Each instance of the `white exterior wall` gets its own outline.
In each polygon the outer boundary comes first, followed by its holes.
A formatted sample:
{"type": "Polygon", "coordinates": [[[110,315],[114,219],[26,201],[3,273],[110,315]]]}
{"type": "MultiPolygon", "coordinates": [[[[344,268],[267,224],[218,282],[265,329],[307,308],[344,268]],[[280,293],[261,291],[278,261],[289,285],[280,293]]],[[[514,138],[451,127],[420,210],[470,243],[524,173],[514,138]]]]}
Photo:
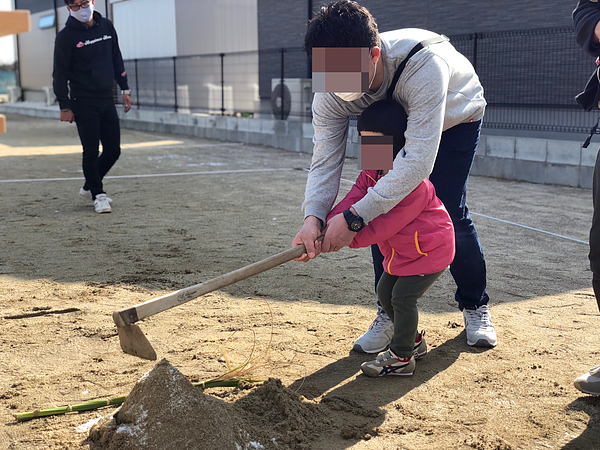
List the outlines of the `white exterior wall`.
{"type": "Polygon", "coordinates": [[[119,35],[123,57],[127,59],[222,53],[258,50],[258,33],[257,0],[109,0],[112,8],[111,17],[119,35]]]}
{"type": "MultiPolygon", "coordinates": [[[[224,60],[224,106],[226,114],[236,111],[253,111],[258,100],[258,33],[257,0],[176,0],[177,30],[177,52],[179,56],[241,52],[256,52],[244,54],[227,55],[224,60]]],[[[177,78],[181,96],[180,103],[198,107],[205,111],[219,114],[221,106],[221,88],[220,59],[216,57],[205,58],[181,59],[177,78]]]]}
{"type": "Polygon", "coordinates": [[[112,19],[118,34],[120,48],[124,59],[135,59],[177,56],[177,46],[175,0],[128,0],[112,3],[112,19]]]}
{"type": "Polygon", "coordinates": [[[257,11],[257,0],[176,0],[177,28],[177,48],[179,56],[190,55],[222,53],[258,50],[257,11]]]}
{"type": "MultiPolygon", "coordinates": [[[[151,104],[170,104],[176,94],[179,108],[186,111],[221,112],[221,63],[218,53],[251,52],[244,54],[226,55],[224,62],[224,106],[226,113],[253,111],[258,100],[258,33],[257,0],[111,0],[112,18],[118,33],[121,50],[125,60],[138,59],[137,85],[142,101],[151,104]],[[175,71],[170,60],[143,60],[149,58],[168,58],[178,55],[175,71]],[[216,55],[209,57],[189,57],[207,54],[216,55]],[[174,90],[174,71],[178,79],[174,90]]],[[[130,61],[126,65],[131,85],[136,76],[133,65],[130,61]]]]}
{"type": "Polygon", "coordinates": [[[21,85],[23,89],[30,90],[40,90],[45,86],[52,86],[52,81],[53,59],[54,43],[56,32],[54,27],[41,30],[38,25],[40,17],[53,13],[53,9],[47,11],[39,12],[31,15],[31,31],[24,33],[18,35],[20,65],[21,75],[21,85]]]}

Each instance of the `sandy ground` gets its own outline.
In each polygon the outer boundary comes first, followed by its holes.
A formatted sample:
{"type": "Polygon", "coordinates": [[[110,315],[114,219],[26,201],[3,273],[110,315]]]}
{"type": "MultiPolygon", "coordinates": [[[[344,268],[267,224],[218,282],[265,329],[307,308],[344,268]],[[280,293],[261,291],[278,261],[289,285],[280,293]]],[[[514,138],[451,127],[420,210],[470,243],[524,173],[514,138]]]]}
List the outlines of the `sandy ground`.
{"type": "MultiPolygon", "coordinates": [[[[472,212],[547,231],[554,235],[477,215],[473,216],[487,257],[491,309],[500,344],[494,350],[467,347],[462,316],[455,305],[453,280],[446,272],[420,302],[420,326],[426,330],[430,351],[411,378],[370,379],[360,375],[359,365],[370,357],[349,351],[353,342],[368,326],[376,313],[369,251],[344,249],[305,264],[292,262],[143,321],[141,326],[161,357],[165,357],[193,382],[227,372],[227,364],[241,364],[251,355],[263,364],[254,375],[264,379],[272,376],[327,412],[326,428],[316,427],[303,444],[310,449],[600,449],[600,399],[581,395],[572,385],[574,378],[600,362],[600,319],[592,293],[586,243],[591,214],[591,191],[472,177],[469,187],[469,202],[472,212]]],[[[54,121],[8,116],[8,131],[0,140],[0,449],[89,449],[86,423],[114,412],[114,408],[16,423],[13,413],[129,394],[136,381],[156,364],[121,353],[111,311],[216,277],[286,249],[302,223],[300,210],[310,156],[262,147],[123,130],[123,154],[104,185],[113,201],[113,214],[99,215],[77,195],[82,182],[80,149],[74,126],[54,121]]],[[[343,177],[353,181],[357,173],[355,161],[348,161],[343,177]]],[[[237,397],[223,389],[214,393],[225,402],[237,397]]],[[[342,182],[343,193],[351,186],[342,182]]]]}

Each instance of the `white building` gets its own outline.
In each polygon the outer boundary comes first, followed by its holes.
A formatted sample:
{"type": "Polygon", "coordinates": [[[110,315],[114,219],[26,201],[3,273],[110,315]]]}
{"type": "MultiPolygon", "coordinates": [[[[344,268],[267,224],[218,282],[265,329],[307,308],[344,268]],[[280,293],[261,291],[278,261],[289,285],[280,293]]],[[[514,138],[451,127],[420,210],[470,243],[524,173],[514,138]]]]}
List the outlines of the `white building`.
{"type": "MultiPolygon", "coordinates": [[[[237,111],[252,111],[258,98],[258,57],[257,0],[96,0],[96,10],[113,21],[119,37],[119,42],[128,73],[134,104],[164,108],[175,107],[210,112],[220,112],[223,105],[226,113],[237,111]]],[[[26,100],[45,100],[44,87],[52,85],[53,50],[55,37],[68,18],[68,12],[63,0],[15,0],[16,9],[30,9],[32,30],[17,37],[19,80],[26,100]]]]}

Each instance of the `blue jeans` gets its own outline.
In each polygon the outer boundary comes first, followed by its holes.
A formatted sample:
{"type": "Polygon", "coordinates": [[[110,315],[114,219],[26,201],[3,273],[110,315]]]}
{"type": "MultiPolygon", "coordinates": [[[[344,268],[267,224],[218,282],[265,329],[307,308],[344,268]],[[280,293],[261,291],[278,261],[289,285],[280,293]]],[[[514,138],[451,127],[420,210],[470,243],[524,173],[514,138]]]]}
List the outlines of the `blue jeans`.
{"type": "MultiPolygon", "coordinates": [[[[443,132],[434,168],[429,178],[436,190],[436,194],[444,204],[454,224],[456,244],[456,255],[450,267],[450,271],[456,283],[457,287],[455,298],[460,309],[474,309],[488,303],[489,299],[486,289],[486,267],[483,253],[475,227],[470,216],[466,201],[468,176],[472,166],[481,130],[481,121],[470,123],[460,124],[443,132]]],[[[372,250],[376,287],[383,270],[383,257],[377,245],[372,245],[372,250]]]]}

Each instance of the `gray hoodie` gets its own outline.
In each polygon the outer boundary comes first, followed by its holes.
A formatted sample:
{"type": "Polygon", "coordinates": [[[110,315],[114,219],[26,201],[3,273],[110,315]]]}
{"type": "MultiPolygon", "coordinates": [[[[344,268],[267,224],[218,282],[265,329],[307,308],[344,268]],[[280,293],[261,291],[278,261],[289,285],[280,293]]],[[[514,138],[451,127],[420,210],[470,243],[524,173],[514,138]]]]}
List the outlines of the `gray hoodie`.
{"type": "MultiPolygon", "coordinates": [[[[471,63],[448,42],[442,42],[425,48],[413,56],[408,62],[395,88],[393,98],[404,107],[408,115],[405,147],[394,160],[393,169],[374,186],[368,189],[367,195],[353,206],[357,212],[367,223],[392,209],[432,172],[442,132],[458,124],[481,120],[486,106],[482,87],[471,63]]],[[[337,197],[345,154],[350,116],[359,114],[371,104],[385,98],[397,68],[416,44],[437,35],[429,31],[420,29],[402,29],[381,33],[381,56],[384,69],[384,79],[377,93],[367,93],[358,100],[351,102],[344,101],[332,93],[315,93],[312,106],[314,135],[314,150],[302,208],[306,217],[312,215],[324,221],[337,197]]]]}

